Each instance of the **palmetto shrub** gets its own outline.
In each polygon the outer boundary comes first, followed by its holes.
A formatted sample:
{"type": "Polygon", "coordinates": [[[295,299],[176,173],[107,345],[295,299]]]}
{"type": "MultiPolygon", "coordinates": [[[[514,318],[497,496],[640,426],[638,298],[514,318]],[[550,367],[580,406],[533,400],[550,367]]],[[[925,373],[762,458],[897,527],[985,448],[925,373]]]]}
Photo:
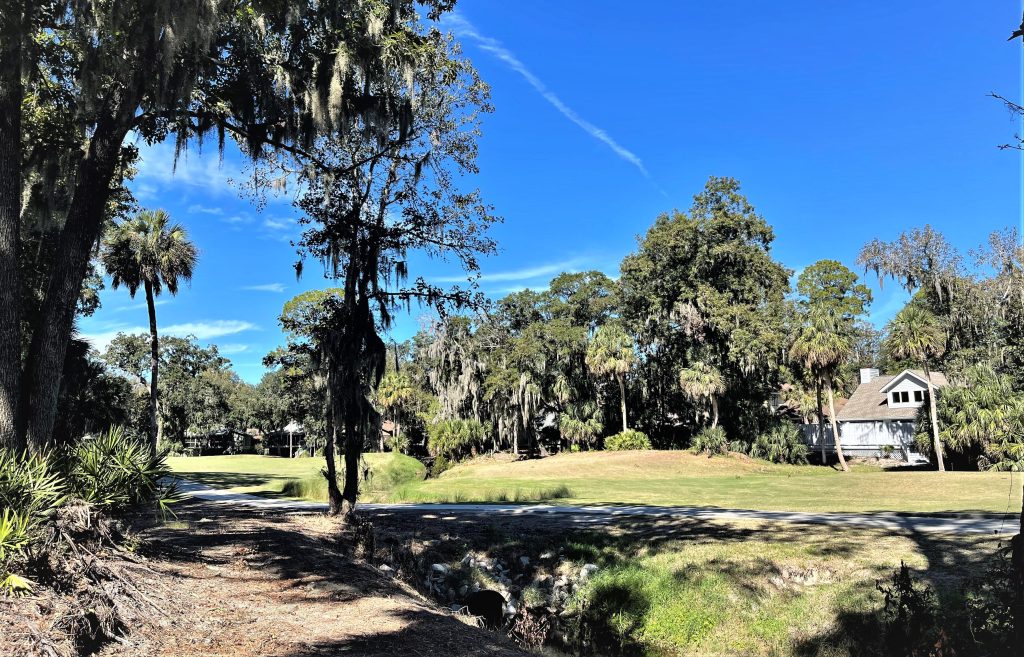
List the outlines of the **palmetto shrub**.
{"type": "Polygon", "coordinates": [[[649,450],[653,448],[647,435],[640,431],[630,429],[611,436],[605,439],[605,450],[612,451],[649,450]]]}
{"type": "Polygon", "coordinates": [[[725,431],[721,426],[705,428],[695,435],[691,441],[691,451],[696,454],[706,454],[710,457],[716,455],[723,455],[727,453],[728,441],[725,431]]]}
{"type": "Polygon", "coordinates": [[[119,512],[135,506],[157,505],[164,512],[173,498],[174,490],[164,452],[154,456],[146,443],[117,427],[95,438],[85,439],[73,447],[53,452],[47,457],[24,457],[0,449],[0,591],[28,590],[27,581],[10,572],[27,563],[23,558],[37,550],[48,550],[54,533],[63,533],[66,538],[69,518],[84,518],[79,524],[85,527],[96,527],[91,517],[97,512],[119,512]]]}
{"type": "Polygon", "coordinates": [[[449,461],[458,461],[474,454],[483,447],[487,434],[485,427],[479,421],[470,419],[456,419],[452,420],[443,420],[429,424],[427,428],[428,436],[428,450],[434,457],[442,457],[449,461]]]}
{"type": "Polygon", "coordinates": [[[148,444],[142,439],[132,435],[119,426],[92,438],[85,439],[59,457],[61,468],[64,472],[69,495],[79,499],[102,511],[118,512],[132,507],[155,504],[164,512],[173,498],[174,488],[165,452],[152,453],[148,444]]]}
{"type": "Polygon", "coordinates": [[[751,447],[750,456],[776,463],[807,464],[808,449],[802,438],[800,430],[797,426],[787,423],[777,423],[764,432],[758,435],[751,447]]]}
{"type": "Polygon", "coordinates": [[[38,538],[45,523],[52,518],[56,510],[65,498],[65,489],[51,462],[39,457],[20,458],[5,449],[0,451],[0,536],[0,590],[11,590],[15,581],[8,572],[14,561],[24,554],[38,538]]]}

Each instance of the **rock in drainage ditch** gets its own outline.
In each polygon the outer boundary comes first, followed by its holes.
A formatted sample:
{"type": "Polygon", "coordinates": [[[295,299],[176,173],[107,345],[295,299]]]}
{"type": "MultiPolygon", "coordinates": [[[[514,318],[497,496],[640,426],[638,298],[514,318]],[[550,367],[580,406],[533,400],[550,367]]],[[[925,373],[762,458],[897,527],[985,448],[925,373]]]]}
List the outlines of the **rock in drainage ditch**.
{"type": "Polygon", "coordinates": [[[484,589],[472,593],[465,598],[465,605],[470,615],[482,617],[486,626],[493,629],[500,627],[503,623],[506,604],[505,598],[497,591],[484,589]]]}

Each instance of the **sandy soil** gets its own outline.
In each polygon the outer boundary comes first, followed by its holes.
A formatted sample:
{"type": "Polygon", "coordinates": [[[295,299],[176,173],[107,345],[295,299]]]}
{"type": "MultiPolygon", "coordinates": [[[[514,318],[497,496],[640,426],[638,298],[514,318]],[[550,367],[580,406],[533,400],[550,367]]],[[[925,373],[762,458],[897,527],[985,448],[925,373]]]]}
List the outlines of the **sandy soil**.
{"type": "Polygon", "coordinates": [[[381,656],[387,655],[516,657],[526,655],[504,638],[463,621],[367,565],[345,556],[349,551],[346,538],[339,535],[337,522],[320,516],[281,516],[191,504],[181,506],[176,522],[141,529],[141,551],[151,569],[147,590],[158,601],[163,613],[154,613],[151,627],[138,630],[123,644],[108,643],[97,653],[103,657],[201,656],[206,657],[298,657],[336,655],[381,656]]]}

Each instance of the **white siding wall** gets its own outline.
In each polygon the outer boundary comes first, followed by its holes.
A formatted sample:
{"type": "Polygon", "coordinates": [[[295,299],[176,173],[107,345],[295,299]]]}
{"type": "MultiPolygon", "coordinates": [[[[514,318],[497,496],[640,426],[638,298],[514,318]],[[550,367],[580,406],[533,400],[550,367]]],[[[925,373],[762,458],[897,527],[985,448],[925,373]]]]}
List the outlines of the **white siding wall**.
{"type": "Polygon", "coordinates": [[[922,406],[927,388],[918,383],[915,378],[906,377],[886,393],[888,406],[895,408],[905,408],[918,407],[922,406]],[[906,391],[908,400],[907,402],[893,402],[893,392],[901,393],[906,391]],[[923,397],[921,401],[915,401],[915,393],[919,393],[923,397]]]}
{"type": "MultiPolygon", "coordinates": [[[[880,456],[885,446],[889,446],[894,450],[893,454],[912,461],[917,452],[914,443],[914,421],[886,421],[840,422],[840,430],[845,454],[852,456],[880,456]]],[[[817,425],[801,425],[806,444],[813,450],[820,449],[818,429],[817,425]]],[[[834,450],[834,442],[831,429],[826,423],[824,435],[826,450],[834,450]]]]}

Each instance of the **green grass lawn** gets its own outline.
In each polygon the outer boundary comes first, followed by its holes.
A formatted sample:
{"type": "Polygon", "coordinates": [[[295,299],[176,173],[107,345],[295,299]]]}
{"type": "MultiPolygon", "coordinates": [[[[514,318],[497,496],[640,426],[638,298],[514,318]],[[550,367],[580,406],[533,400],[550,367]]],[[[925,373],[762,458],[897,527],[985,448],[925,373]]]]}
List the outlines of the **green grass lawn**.
{"type": "Polygon", "coordinates": [[[588,533],[568,537],[563,552],[578,562],[596,563],[602,568],[575,599],[575,605],[596,626],[605,626],[613,635],[647,649],[633,653],[667,655],[847,655],[886,654],[884,646],[875,645],[881,633],[880,615],[882,596],[875,588],[876,581],[887,581],[903,560],[921,584],[934,589],[944,617],[961,632],[964,605],[964,591],[975,577],[982,576],[995,557],[999,542],[993,537],[916,536],[911,533],[861,529],[837,532],[829,528],[748,523],[711,523],[695,521],[623,535],[588,533]]]}
{"type": "MultiPolygon", "coordinates": [[[[326,501],[326,482],[320,471],[326,466],[322,458],[287,458],[251,455],[234,455],[230,456],[174,457],[168,459],[170,466],[176,474],[208,486],[264,496],[310,499],[318,501],[326,501]]],[[[418,461],[405,455],[389,453],[384,454],[370,453],[362,457],[370,468],[371,480],[364,487],[368,499],[382,498],[386,492],[398,486],[422,480],[425,476],[425,467],[418,461]]]]}
{"type": "MultiPolygon", "coordinates": [[[[411,458],[392,454],[366,454],[376,481],[371,481],[366,500],[449,502],[553,501],[569,504],[621,504],[686,505],[767,510],[872,512],[1013,512],[1021,510],[1020,474],[1005,473],[900,471],[862,465],[845,474],[826,467],[776,465],[737,455],[709,458],[680,451],[598,452],[559,455],[542,459],[513,462],[505,458],[482,458],[453,468],[437,478],[423,480],[423,468],[411,458]]],[[[251,493],[323,499],[321,458],[288,459],[256,456],[171,458],[174,471],[204,484],[251,493]]]]}

